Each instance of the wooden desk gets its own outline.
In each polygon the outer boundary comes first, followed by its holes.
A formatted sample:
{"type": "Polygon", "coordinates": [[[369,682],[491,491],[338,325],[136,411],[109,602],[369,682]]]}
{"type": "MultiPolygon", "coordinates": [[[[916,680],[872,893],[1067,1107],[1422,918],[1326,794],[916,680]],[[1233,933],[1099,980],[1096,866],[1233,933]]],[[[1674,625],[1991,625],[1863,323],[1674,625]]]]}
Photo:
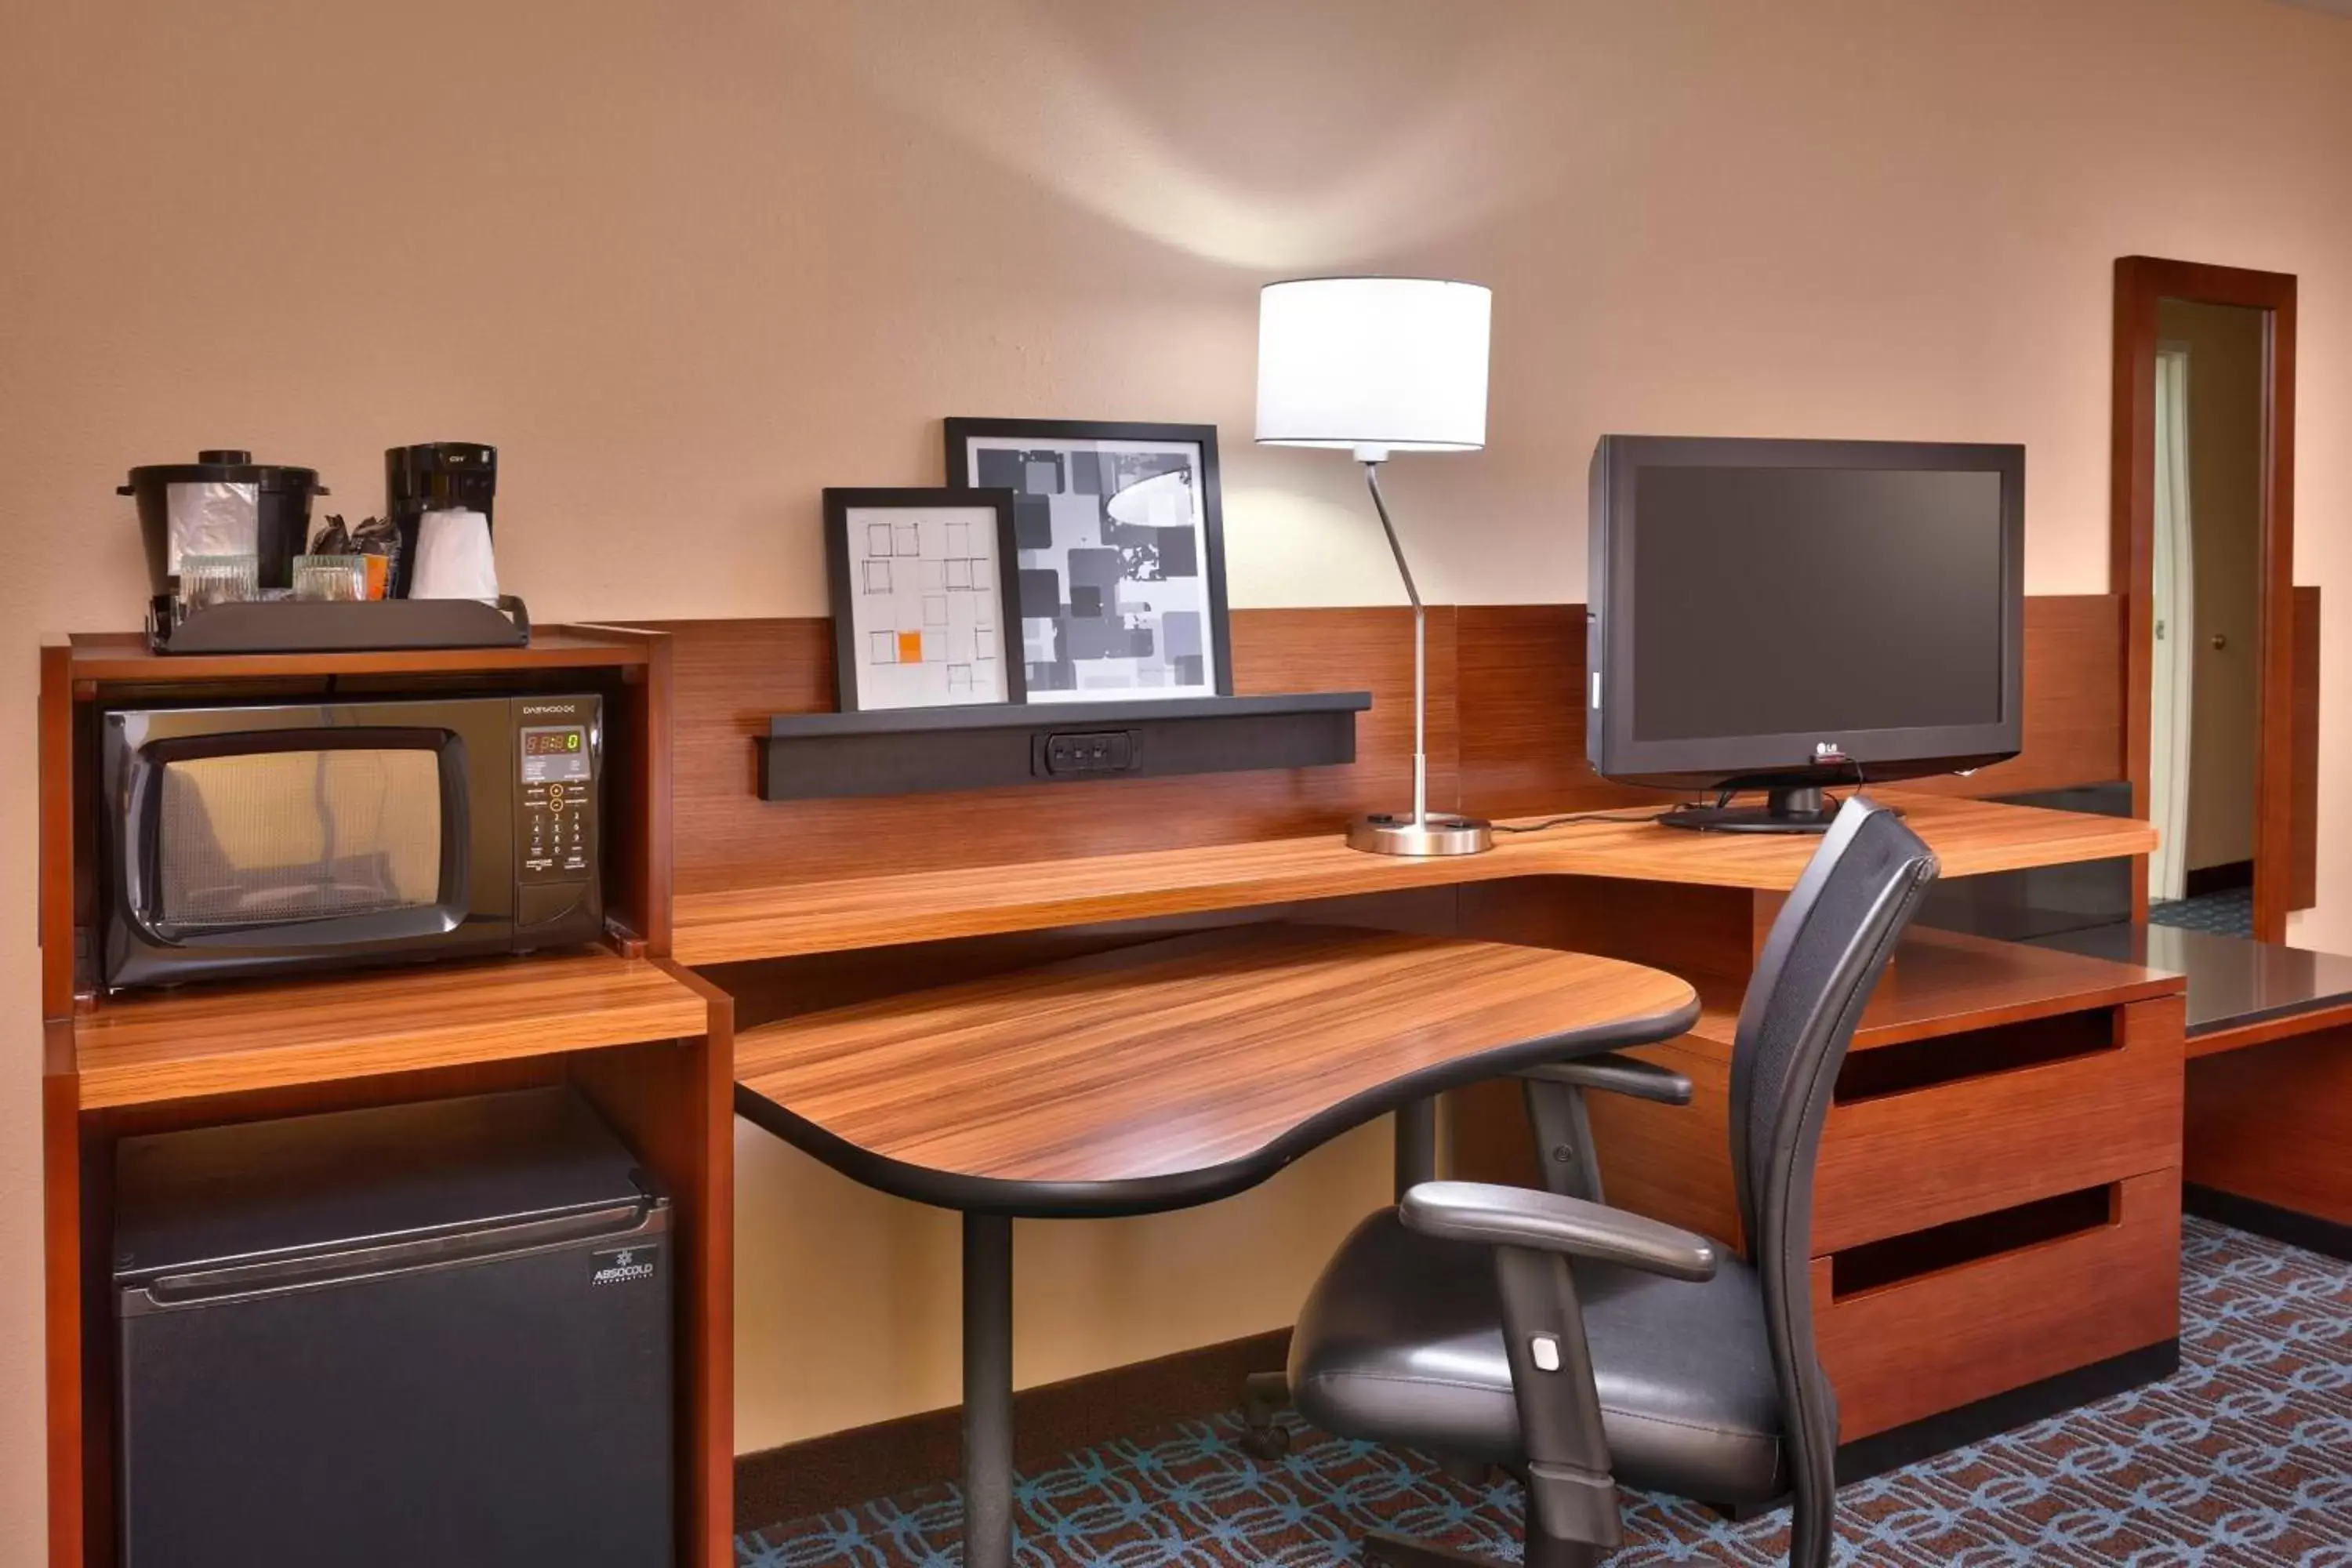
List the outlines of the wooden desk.
{"type": "MultiPolygon", "coordinates": [[[[1618,820],[1576,822],[1534,833],[1501,835],[1487,854],[1422,860],[1350,850],[1339,833],[1118,855],[1024,861],[678,896],[675,903],[674,956],[684,964],[702,965],[1057,927],[1527,878],[1580,877],[1776,893],[1792,888],[1819,840],[1811,836],[1727,835],[1674,830],[1633,815],[1618,820]]],[[[2146,822],[1906,792],[1873,791],[1905,810],[1909,825],[1937,851],[1945,878],[2147,853],[2156,847],[2155,830],[2146,822]]]]}
{"type": "MultiPolygon", "coordinates": [[[[1347,850],[1339,826],[1408,797],[1412,780],[1413,661],[1409,612],[1384,609],[1234,612],[1232,663],[1239,693],[1369,689],[1354,764],[1219,776],[1019,785],[944,795],[772,803],[757,796],[756,743],[776,716],[833,708],[832,626],[821,620],[666,623],[675,669],[676,957],[719,966],[750,1016],[864,1002],[919,973],[960,981],[1216,924],[1300,919],[1607,955],[1696,978],[1728,1003],[1748,979],[1761,934],[1814,844],[1682,833],[1634,820],[1580,822],[1504,838],[1491,854],[1426,864],[1347,850]]],[[[2118,1223],[2049,1239],[2051,1227],[2077,1218],[2063,1128],[2019,1131],[1970,1114],[2049,1073],[2074,1084],[2079,1127],[2147,1127],[2145,1055],[2161,1047],[2166,998],[2116,1000],[2137,983],[2087,966],[1941,950],[1900,960],[1889,979],[1910,1044],[1887,1039],[1856,1134],[1912,1108],[1952,1108],[1937,1173],[1980,1150],[1985,1166],[2036,1184],[1921,1237],[1886,1236],[1831,1258],[1832,1300],[1877,1319],[1873,1365],[1855,1367],[1849,1424],[1870,1431],[1990,1394],[2009,1401],[2042,1372],[2092,1364],[2122,1344],[2168,1343],[2177,1296],[2157,1272],[2167,1241],[2145,1177],[2179,1163],[2171,1152],[2107,1194],[2118,1223]],[[2130,1255],[2129,1321],[2101,1346],[2070,1335],[2102,1314],[2074,1311],[2059,1332],[2036,1315],[2078,1300],[2047,1284],[2052,1272],[2119,1241],[2130,1255]],[[1953,1334],[1954,1313],[2043,1357],[2039,1366],[1953,1334]],[[2093,1049],[2126,1019],[2148,1016],[2129,1048],[2093,1049]],[[1893,1324],[1884,1313],[1923,1300],[1941,1306],[1893,1324]]],[[[2145,824],[1961,798],[1971,792],[2091,784],[2126,773],[2119,598],[2028,600],[2024,754],[1976,775],[1872,791],[1904,808],[1949,878],[2147,853],[2156,839],[2145,824]]],[[[1433,609],[1427,751],[1433,804],[1526,824],[1558,814],[1637,813],[1664,800],[1601,781],[1587,765],[1582,706],[1559,698],[1582,682],[1585,623],[1580,605],[1433,609]]],[[[1660,1177],[1660,1212],[1705,1212],[1729,1181],[1719,1086],[1693,1111],[1657,1108],[1656,1142],[1705,1154],[1611,1160],[1611,1197],[1637,1207],[1643,1167],[1693,1173],[1686,1191],[1660,1177]]],[[[1479,1175],[1505,1157],[1528,1180],[1529,1135],[1516,1083],[1497,1081],[1449,1093],[1457,1174],[1479,1175]]],[[[1934,1184],[1901,1174],[1875,1181],[1898,1227],[1934,1184]]],[[[1719,1053],[1695,1034],[1664,1047],[1720,1073],[1719,1053]]],[[[2071,1370],[2048,1396],[2072,1405],[2088,1395],[2071,1370]]],[[[1937,1448],[1979,1435],[1943,1430],[1937,1448]]]]}
{"type": "Polygon", "coordinates": [[[964,1213],[965,1555],[967,1568],[1003,1568],[1011,1561],[1012,1216],[1113,1216],[1197,1205],[1255,1185],[1314,1145],[1412,1100],[1545,1060],[1673,1038],[1697,1021],[1698,999],[1688,984],[1650,968],[1588,955],[1395,933],[1260,925],[1202,933],[982,980],[788,1019],[741,1033],[736,1043],[739,1111],[867,1185],[964,1213]]]}
{"type": "Polygon", "coordinates": [[[2185,978],[2187,1054],[2193,1059],[2326,1030],[2352,1022],[2352,957],[2154,924],[2117,923],[2039,939],[2036,945],[2169,972],[2185,978]]]}

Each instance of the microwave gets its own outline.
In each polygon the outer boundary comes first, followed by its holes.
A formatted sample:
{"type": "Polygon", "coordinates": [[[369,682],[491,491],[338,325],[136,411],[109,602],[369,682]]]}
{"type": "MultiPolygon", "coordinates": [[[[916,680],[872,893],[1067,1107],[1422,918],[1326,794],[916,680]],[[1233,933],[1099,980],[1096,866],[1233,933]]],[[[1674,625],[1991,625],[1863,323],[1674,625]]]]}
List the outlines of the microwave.
{"type": "Polygon", "coordinates": [[[524,951],[594,942],[604,931],[598,823],[604,743],[601,699],[594,695],[533,695],[105,710],[100,722],[103,868],[97,908],[99,978],[107,989],[524,951]]]}

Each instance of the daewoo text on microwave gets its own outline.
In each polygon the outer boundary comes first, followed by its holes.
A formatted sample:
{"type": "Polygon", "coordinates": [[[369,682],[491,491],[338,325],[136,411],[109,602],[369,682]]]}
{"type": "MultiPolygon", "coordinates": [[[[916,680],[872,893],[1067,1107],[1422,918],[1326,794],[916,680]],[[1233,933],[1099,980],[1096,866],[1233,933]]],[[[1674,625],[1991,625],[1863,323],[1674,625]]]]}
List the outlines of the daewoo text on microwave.
{"type": "Polygon", "coordinates": [[[101,717],[103,879],[99,896],[100,976],[107,989],[529,950],[593,942],[604,934],[597,816],[604,743],[600,697],[533,695],[111,710],[101,717]]]}

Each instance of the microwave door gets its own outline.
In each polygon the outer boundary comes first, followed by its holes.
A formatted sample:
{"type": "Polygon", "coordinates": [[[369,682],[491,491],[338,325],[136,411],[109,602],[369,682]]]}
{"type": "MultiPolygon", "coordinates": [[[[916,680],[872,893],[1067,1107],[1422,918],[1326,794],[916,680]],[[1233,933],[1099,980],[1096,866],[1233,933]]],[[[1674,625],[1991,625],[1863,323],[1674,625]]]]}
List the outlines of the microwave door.
{"type": "Polygon", "coordinates": [[[147,935],[161,942],[188,946],[355,947],[440,935],[464,923],[468,905],[466,760],[461,740],[443,731],[419,729],[283,730],[157,742],[144,747],[132,766],[127,823],[136,852],[127,857],[126,910],[147,935]]]}
{"type": "Polygon", "coordinates": [[[349,704],[111,714],[107,759],[118,867],[108,938],[108,984],[142,984],[334,961],[500,950],[509,939],[513,892],[504,871],[512,828],[501,815],[473,809],[477,768],[501,775],[508,765],[503,701],[349,704]]]}

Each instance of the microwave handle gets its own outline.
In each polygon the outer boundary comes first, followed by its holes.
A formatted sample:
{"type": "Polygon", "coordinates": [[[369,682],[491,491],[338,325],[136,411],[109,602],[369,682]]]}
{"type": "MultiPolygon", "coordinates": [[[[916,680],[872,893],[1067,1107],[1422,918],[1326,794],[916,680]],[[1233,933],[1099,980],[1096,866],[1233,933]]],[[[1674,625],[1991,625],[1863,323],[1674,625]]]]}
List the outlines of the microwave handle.
{"type": "Polygon", "coordinates": [[[113,829],[119,847],[119,885],[116,890],[124,914],[145,936],[153,937],[147,917],[147,893],[142,876],[142,848],[146,837],[142,830],[158,770],[145,759],[138,747],[128,747],[125,758],[125,800],[113,829]]]}

